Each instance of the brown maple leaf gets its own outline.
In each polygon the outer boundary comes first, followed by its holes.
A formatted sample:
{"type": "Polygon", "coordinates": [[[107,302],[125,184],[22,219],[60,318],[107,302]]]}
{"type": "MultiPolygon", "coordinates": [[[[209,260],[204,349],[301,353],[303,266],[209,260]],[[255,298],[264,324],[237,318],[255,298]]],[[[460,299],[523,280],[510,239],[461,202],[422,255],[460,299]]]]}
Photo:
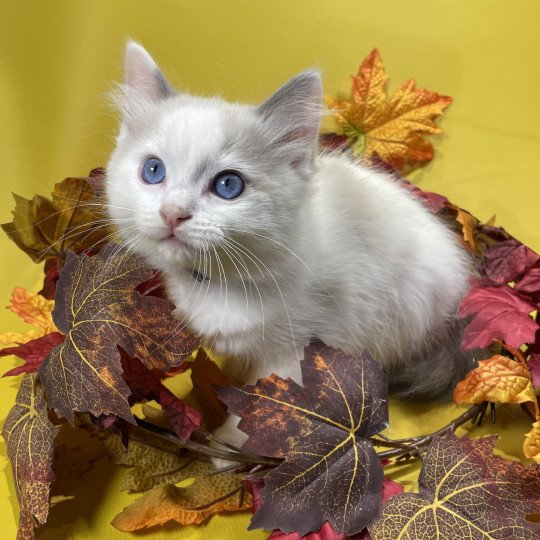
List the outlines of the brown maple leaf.
{"type": "Polygon", "coordinates": [[[408,171],[432,159],[434,153],[432,144],[420,135],[441,133],[441,129],[434,123],[434,119],[443,113],[453,100],[449,97],[422,89],[416,89],[414,80],[409,80],[402,83],[391,98],[387,100],[385,88],[388,78],[379,51],[375,48],[366,58],[361,65],[357,76],[353,76],[353,103],[330,97],[325,98],[327,105],[335,111],[335,115],[344,135],[349,138],[354,154],[362,157],[369,163],[376,153],[385,162],[401,173],[408,171]]]}
{"type": "Polygon", "coordinates": [[[2,225],[3,229],[16,244],[36,262],[41,261],[48,257],[57,256],[62,258],[67,250],[78,253],[89,250],[98,250],[112,234],[103,210],[104,206],[97,197],[87,178],[68,178],[55,185],[51,200],[39,195],[29,200],[14,194],[16,206],[13,212],[13,221],[2,225]]]}
{"type": "Polygon", "coordinates": [[[43,389],[37,376],[26,374],[23,379],[16,398],[16,403],[9,413],[2,431],[2,435],[6,441],[8,456],[11,464],[19,502],[19,529],[17,538],[21,540],[34,539],[34,526],[46,523],[49,510],[49,499],[50,485],[54,479],[52,466],[54,455],[54,439],[59,430],[49,421],[47,407],[43,394],[43,389]]]}
{"type": "Polygon", "coordinates": [[[152,296],[142,296],[135,289],[137,285],[149,279],[154,271],[137,256],[127,252],[118,252],[118,246],[109,245],[93,257],[83,255],[77,256],[69,252],[58,284],[53,318],[58,327],[66,336],[65,341],[51,352],[38,371],[47,392],[49,405],[73,423],[74,411],[89,412],[96,416],[112,413],[129,421],[134,422],[127,398],[130,392],[122,377],[122,370],[117,346],[121,346],[129,355],[136,357],[147,367],[165,371],[180,364],[198,346],[200,339],[187,332],[171,314],[172,305],[165,300],[152,296]]]}
{"type": "Polygon", "coordinates": [[[384,477],[378,457],[369,440],[370,436],[384,429],[387,421],[387,379],[378,363],[366,353],[360,357],[355,357],[315,342],[306,349],[302,367],[302,387],[290,379],[284,380],[274,375],[258,381],[256,385],[240,389],[232,387],[219,389],[219,396],[228,406],[230,412],[242,418],[238,427],[250,436],[242,448],[260,454],[284,458],[284,462],[265,476],[265,486],[261,494],[263,504],[253,517],[250,528],[279,529],[285,532],[297,532],[302,535],[320,528],[328,520],[335,530],[351,534],[357,533],[370,523],[378,513],[381,502],[381,489],[384,477]]]}
{"type": "Polygon", "coordinates": [[[454,540],[461,538],[476,540],[492,539],[497,540],[528,540],[539,537],[540,525],[527,521],[526,515],[539,512],[540,506],[540,469],[536,466],[526,467],[516,462],[504,460],[492,455],[496,437],[474,440],[466,438],[459,439],[452,434],[442,437],[436,437],[427,452],[423,462],[419,482],[420,488],[418,493],[398,494],[383,505],[382,516],[368,529],[373,540],[386,540],[390,538],[405,540],[454,540]]]}

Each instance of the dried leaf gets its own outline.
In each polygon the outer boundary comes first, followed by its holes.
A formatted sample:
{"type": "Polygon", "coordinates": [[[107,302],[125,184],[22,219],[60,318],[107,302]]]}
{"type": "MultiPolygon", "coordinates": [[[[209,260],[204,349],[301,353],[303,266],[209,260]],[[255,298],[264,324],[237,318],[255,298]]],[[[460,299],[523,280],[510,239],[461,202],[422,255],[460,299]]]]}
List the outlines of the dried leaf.
{"type": "Polygon", "coordinates": [[[121,346],[129,355],[138,357],[149,368],[168,369],[181,363],[199,344],[198,338],[186,332],[170,313],[172,306],[167,301],[151,296],[142,296],[134,289],[138,284],[149,279],[154,272],[139,257],[127,252],[118,253],[118,247],[110,245],[92,257],[69,253],[59,281],[53,318],[60,329],[66,336],[64,343],[54,349],[41,366],[39,372],[47,392],[49,405],[73,424],[74,411],[87,411],[97,416],[111,413],[133,422],[128,400],[129,388],[123,380],[119,354],[117,346],[121,346]]]}
{"type": "Polygon", "coordinates": [[[35,327],[22,334],[21,333],[7,332],[0,335],[0,345],[6,345],[14,343],[22,344],[50,333],[59,331],[53,321],[51,313],[54,306],[54,301],[48,300],[42,296],[20,287],[15,287],[12,293],[10,304],[8,308],[26,322],[35,327]]]}
{"type": "Polygon", "coordinates": [[[120,351],[124,379],[131,391],[130,404],[147,399],[152,399],[158,402],[168,415],[170,425],[181,440],[185,442],[189,439],[194,429],[199,427],[201,419],[200,414],[174,395],[170,390],[163,385],[161,381],[166,375],[158,369],[149,369],[136,359],[128,355],[124,350],[120,351]]]}
{"type": "Polygon", "coordinates": [[[55,185],[51,200],[36,194],[31,201],[14,194],[16,206],[13,212],[13,221],[2,225],[3,229],[16,244],[36,262],[52,256],[62,256],[68,250],[78,253],[89,250],[98,250],[111,235],[103,209],[103,204],[98,200],[92,187],[85,178],[68,178],[55,185]]]}
{"type": "Polygon", "coordinates": [[[384,504],[381,517],[368,529],[374,540],[400,539],[405,540],[453,540],[464,538],[475,540],[493,539],[498,540],[528,540],[539,537],[540,525],[528,522],[525,515],[538,512],[540,505],[540,472],[538,467],[525,467],[518,463],[500,459],[492,455],[495,437],[474,441],[449,434],[445,437],[436,437],[425,455],[419,480],[419,493],[405,493],[397,495],[384,504]]]}
{"type": "Polygon", "coordinates": [[[485,262],[484,266],[484,270],[487,276],[494,282],[501,285],[515,280],[540,260],[538,255],[515,239],[512,238],[496,243],[488,249],[484,255],[485,262]]]}
{"type": "Polygon", "coordinates": [[[501,339],[509,346],[516,349],[526,343],[534,342],[536,332],[540,327],[529,315],[536,307],[530,299],[522,295],[507,285],[499,287],[488,287],[478,286],[471,288],[459,308],[458,313],[459,318],[474,317],[465,329],[462,345],[464,349],[484,348],[490,345],[494,339],[501,339]]]}
{"type": "Polygon", "coordinates": [[[381,488],[384,475],[376,453],[368,439],[373,434],[383,429],[387,421],[387,379],[378,363],[365,353],[360,357],[355,357],[314,342],[306,349],[302,367],[303,387],[289,379],[284,380],[274,375],[258,381],[256,385],[239,389],[232,387],[219,389],[219,396],[228,406],[230,412],[241,417],[239,428],[250,436],[242,448],[261,454],[285,458],[284,462],[265,476],[265,487],[262,493],[263,505],[254,515],[250,528],[279,529],[285,532],[296,531],[303,535],[320,528],[328,520],[335,530],[351,534],[359,532],[377,515],[381,502],[381,488]]]}
{"type": "Polygon", "coordinates": [[[35,522],[42,524],[46,522],[49,509],[49,497],[50,485],[54,479],[52,465],[54,454],[54,439],[58,430],[48,419],[47,405],[43,396],[43,389],[36,375],[25,375],[18,392],[15,405],[8,414],[2,433],[7,445],[7,451],[12,467],[20,508],[19,513],[20,517],[18,539],[33,539],[35,522]]]}
{"type": "MultiPolygon", "coordinates": [[[[158,486],[146,493],[134,503],[117,515],[112,522],[113,526],[122,531],[134,531],[162,524],[172,520],[176,521],[182,525],[200,524],[214,514],[227,512],[251,510],[252,504],[251,496],[244,493],[242,483],[243,475],[237,474],[224,473],[211,476],[207,474],[197,476],[192,484],[186,487],[180,487],[170,484],[158,486]]],[[[212,471],[212,466],[207,464],[208,469],[212,471]]]]}
{"type": "Polygon", "coordinates": [[[204,418],[207,428],[211,431],[220,426],[224,421],[227,415],[226,408],[219,399],[212,385],[229,386],[229,379],[207,355],[203,349],[199,349],[195,360],[192,364],[191,373],[191,378],[193,385],[192,394],[195,398],[204,418]]]}
{"type": "Polygon", "coordinates": [[[376,152],[383,161],[402,173],[433,159],[433,145],[420,135],[441,133],[441,129],[434,123],[434,119],[442,114],[453,99],[422,89],[416,89],[414,81],[410,80],[402,83],[391,98],[387,99],[385,90],[387,77],[378,49],[374,49],[366,58],[361,65],[357,76],[353,76],[353,103],[330,97],[325,98],[327,105],[332,108],[344,134],[349,138],[355,155],[362,156],[368,163],[376,152]]]}
{"type": "Polygon", "coordinates": [[[521,403],[532,402],[536,410],[536,416],[540,414],[534,389],[527,364],[523,361],[517,361],[501,355],[494,355],[490,359],[478,361],[478,367],[469,372],[464,379],[457,384],[454,390],[454,401],[458,404],[477,404],[485,401],[507,403],[521,403]]]}
{"type": "Polygon", "coordinates": [[[532,458],[535,462],[540,464],[540,418],[534,423],[533,423],[531,431],[526,434],[523,446],[524,455],[529,458],[532,458]]]}
{"type": "Polygon", "coordinates": [[[474,254],[479,255],[481,254],[480,246],[477,244],[475,234],[476,230],[480,223],[478,219],[477,219],[468,212],[452,205],[457,213],[456,221],[461,224],[463,237],[466,245],[474,254]]]}
{"type": "Polygon", "coordinates": [[[63,335],[57,332],[51,333],[18,346],[6,348],[0,350],[0,356],[14,355],[24,360],[24,364],[8,371],[2,376],[14,376],[23,373],[32,373],[38,370],[44,360],[53,348],[63,342],[65,338],[63,335]]]}

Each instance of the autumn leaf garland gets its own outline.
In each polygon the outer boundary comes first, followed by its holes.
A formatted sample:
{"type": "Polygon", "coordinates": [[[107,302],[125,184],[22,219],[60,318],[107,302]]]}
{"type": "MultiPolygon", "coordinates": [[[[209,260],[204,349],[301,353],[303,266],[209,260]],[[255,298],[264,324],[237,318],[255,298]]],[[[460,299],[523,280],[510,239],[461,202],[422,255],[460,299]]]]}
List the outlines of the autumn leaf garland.
{"type": "MultiPolygon", "coordinates": [[[[173,318],[158,275],[138,257],[109,243],[114,237],[102,210],[103,170],[94,170],[88,178],[69,178],[56,185],[50,199],[36,195],[31,201],[17,196],[13,222],[2,226],[11,239],[36,262],[46,259],[44,285],[39,295],[16,287],[9,308],[33,326],[28,332],[0,334],[0,356],[16,355],[26,362],[4,375],[24,374],[16,402],[3,428],[20,504],[19,539],[33,539],[35,526],[46,523],[54,457],[54,439],[59,429],[86,429],[103,441],[116,464],[129,467],[122,488],[145,493],[112,522],[120,530],[133,531],[175,520],[181,525],[201,523],[216,513],[250,510],[254,493],[257,508],[250,527],[275,529],[270,538],[329,538],[401,539],[442,538],[534,538],[539,528],[526,517],[540,512],[540,474],[537,466],[527,467],[492,456],[494,439],[471,440],[437,436],[418,451],[425,452],[418,493],[399,493],[403,488],[386,480],[374,444],[400,447],[384,438],[373,438],[387,423],[387,381],[380,368],[367,354],[355,358],[315,341],[307,348],[302,366],[303,386],[273,375],[245,388],[228,387],[228,380],[202,349],[189,365],[194,388],[186,403],[169,390],[163,380],[189,357],[200,342],[173,318]],[[200,455],[183,447],[204,448],[204,427],[215,428],[225,417],[224,401],[241,419],[239,426],[249,436],[242,450],[250,456],[272,456],[262,466],[219,472],[200,455]],[[131,405],[139,403],[147,420],[163,426],[158,434],[136,427],[131,405]],[[192,484],[178,487],[176,483],[190,479],[192,484]],[[61,417],[80,427],[70,428],[61,417]]],[[[326,98],[336,115],[342,133],[325,135],[323,144],[335,151],[351,149],[356,156],[386,171],[432,211],[453,224],[465,247],[482,262],[481,280],[474,284],[459,311],[467,320],[464,347],[492,347],[492,353],[457,386],[454,397],[458,403],[498,402],[523,404],[535,419],[523,443],[524,454],[540,462],[540,420],[536,393],[540,384],[540,335],[536,312],[540,303],[540,257],[502,229],[483,223],[439,194],[422,192],[400,175],[432,159],[433,147],[424,136],[441,132],[435,121],[451,103],[451,98],[417,87],[413,80],[404,82],[390,99],[386,95],[387,76],[378,50],[370,52],[353,79],[353,101],[326,98]]]]}

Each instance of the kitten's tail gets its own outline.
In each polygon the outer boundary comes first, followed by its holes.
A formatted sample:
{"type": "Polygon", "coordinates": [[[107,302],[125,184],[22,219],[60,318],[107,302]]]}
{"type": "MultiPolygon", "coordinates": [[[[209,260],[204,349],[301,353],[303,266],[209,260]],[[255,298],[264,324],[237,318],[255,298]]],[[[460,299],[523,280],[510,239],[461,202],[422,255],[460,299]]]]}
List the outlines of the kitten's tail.
{"type": "Polygon", "coordinates": [[[437,338],[432,340],[421,352],[416,354],[408,360],[405,366],[399,364],[387,370],[389,375],[391,392],[404,399],[417,398],[450,400],[456,383],[463,379],[468,372],[476,367],[478,359],[486,357],[481,350],[465,351],[461,350],[460,346],[465,322],[456,320],[453,324],[447,325],[445,329],[435,333],[437,338]]]}

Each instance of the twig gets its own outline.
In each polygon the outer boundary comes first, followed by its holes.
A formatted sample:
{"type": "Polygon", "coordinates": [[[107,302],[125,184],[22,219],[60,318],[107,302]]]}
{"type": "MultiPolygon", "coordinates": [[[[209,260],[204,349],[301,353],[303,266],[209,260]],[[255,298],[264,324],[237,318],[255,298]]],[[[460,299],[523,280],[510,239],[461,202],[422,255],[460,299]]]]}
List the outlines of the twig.
{"type": "MultiPolygon", "coordinates": [[[[226,445],[232,450],[225,450],[213,447],[190,440],[183,442],[176,435],[170,431],[143,420],[136,418],[137,425],[144,430],[152,432],[155,435],[169,441],[182,448],[186,448],[195,452],[206,456],[224,459],[232,461],[257,464],[269,466],[278,466],[283,460],[250,453],[244,451],[231,445],[226,445]]],[[[196,435],[203,436],[207,436],[208,441],[214,438],[205,432],[198,431],[196,435]]]]}
{"type": "Polygon", "coordinates": [[[373,445],[392,447],[392,449],[382,452],[378,454],[379,458],[384,459],[399,457],[409,457],[412,455],[418,455],[427,448],[435,436],[439,436],[444,435],[449,432],[455,432],[458,427],[471,420],[473,424],[480,425],[487,408],[488,403],[484,402],[473,406],[446,425],[433,433],[421,436],[417,436],[404,439],[390,440],[385,437],[380,440],[371,438],[371,441],[373,445]]]}
{"type": "MultiPolygon", "coordinates": [[[[217,447],[190,440],[183,442],[173,432],[137,418],[137,425],[142,429],[149,431],[181,448],[186,448],[202,455],[248,464],[253,464],[261,469],[278,466],[283,460],[247,452],[202,430],[195,430],[194,438],[219,446],[217,447]]],[[[438,430],[430,434],[401,439],[392,440],[381,434],[376,437],[370,438],[370,442],[375,446],[391,448],[378,454],[380,459],[394,458],[407,459],[413,456],[420,457],[430,444],[435,436],[440,436],[450,432],[454,432],[458,427],[471,420],[473,424],[480,425],[487,409],[488,403],[484,402],[473,406],[459,416],[438,430]]],[[[232,471],[239,467],[236,463],[222,469],[218,472],[232,471]]],[[[491,417],[494,422],[495,407],[491,406],[491,417]]]]}

